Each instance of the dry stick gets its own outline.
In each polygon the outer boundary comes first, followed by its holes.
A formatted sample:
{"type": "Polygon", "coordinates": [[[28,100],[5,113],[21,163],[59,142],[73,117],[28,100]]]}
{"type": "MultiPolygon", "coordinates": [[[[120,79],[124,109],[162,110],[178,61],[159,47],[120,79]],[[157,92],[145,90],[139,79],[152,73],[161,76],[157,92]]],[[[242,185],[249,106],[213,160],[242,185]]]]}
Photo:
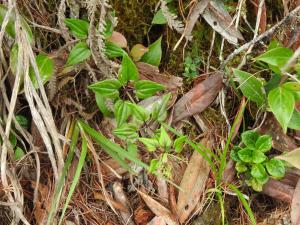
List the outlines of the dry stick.
{"type": "Polygon", "coordinates": [[[233,51],[220,66],[220,70],[224,70],[226,66],[235,56],[239,54],[243,51],[246,50],[252,45],[271,35],[280,27],[297,14],[300,9],[300,6],[298,6],[279,22],[271,28],[265,32],[249,42],[243,45],[239,48],[233,51]]]}

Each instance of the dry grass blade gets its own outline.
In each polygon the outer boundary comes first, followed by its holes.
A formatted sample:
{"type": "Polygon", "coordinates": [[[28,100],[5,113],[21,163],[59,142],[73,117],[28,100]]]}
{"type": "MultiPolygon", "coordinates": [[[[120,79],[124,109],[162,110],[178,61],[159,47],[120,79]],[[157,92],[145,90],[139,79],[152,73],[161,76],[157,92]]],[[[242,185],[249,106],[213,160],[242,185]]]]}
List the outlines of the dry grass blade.
{"type": "Polygon", "coordinates": [[[299,179],[296,186],[293,196],[291,206],[291,215],[292,225],[299,225],[300,223],[300,197],[299,199],[300,193],[300,179],[299,179]]]}

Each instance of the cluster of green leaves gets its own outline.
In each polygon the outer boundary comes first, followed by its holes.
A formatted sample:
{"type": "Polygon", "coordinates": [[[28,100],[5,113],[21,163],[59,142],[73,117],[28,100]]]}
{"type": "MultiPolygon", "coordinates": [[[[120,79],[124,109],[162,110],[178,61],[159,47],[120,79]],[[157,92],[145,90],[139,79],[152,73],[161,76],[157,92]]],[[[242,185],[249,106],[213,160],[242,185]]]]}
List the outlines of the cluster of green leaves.
{"type": "Polygon", "coordinates": [[[201,63],[201,61],[200,57],[191,58],[190,56],[187,56],[184,61],[184,71],[183,75],[188,78],[193,78],[197,76],[198,75],[199,67],[201,63]]]}
{"type": "MultiPolygon", "coordinates": [[[[16,133],[13,131],[11,131],[9,137],[9,141],[14,151],[14,160],[17,161],[21,159],[25,154],[24,150],[18,145],[17,136],[16,138],[16,133]]],[[[17,115],[16,118],[16,119],[20,126],[21,126],[26,129],[29,127],[29,123],[26,117],[25,117],[21,115],[17,115]]],[[[3,141],[0,136],[0,146],[2,146],[3,141]]],[[[1,117],[0,119],[0,125],[2,122],[1,117]]]]}
{"type": "Polygon", "coordinates": [[[285,167],[284,163],[280,160],[272,158],[271,160],[264,154],[271,150],[272,146],[272,137],[268,135],[260,135],[255,131],[251,130],[249,131],[243,132],[241,136],[244,147],[235,146],[231,151],[230,156],[236,163],[235,167],[238,174],[243,174],[246,178],[246,183],[250,186],[256,191],[262,191],[263,185],[267,182],[270,177],[277,179],[284,177],[285,173],[285,167]]]}
{"type": "Polygon", "coordinates": [[[256,58],[255,61],[259,64],[267,65],[272,74],[270,79],[267,83],[263,78],[258,78],[253,74],[243,71],[235,69],[234,74],[236,79],[239,83],[239,87],[244,95],[250,100],[256,103],[260,107],[267,105],[270,111],[272,111],[276,118],[283,128],[284,132],[286,132],[288,128],[300,130],[300,114],[299,109],[296,108],[296,103],[300,101],[300,84],[297,82],[289,80],[282,82],[281,68],[286,64],[293,54],[293,50],[280,46],[277,42],[272,42],[266,52],[256,58]]]}

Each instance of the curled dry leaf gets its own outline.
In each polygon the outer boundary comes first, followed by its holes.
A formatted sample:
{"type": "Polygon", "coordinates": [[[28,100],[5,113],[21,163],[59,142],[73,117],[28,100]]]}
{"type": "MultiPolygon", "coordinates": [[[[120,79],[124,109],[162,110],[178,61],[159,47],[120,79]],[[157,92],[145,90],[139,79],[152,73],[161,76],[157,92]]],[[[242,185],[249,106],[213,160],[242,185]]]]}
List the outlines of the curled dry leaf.
{"type": "Polygon", "coordinates": [[[114,31],[110,37],[109,36],[108,41],[113,43],[118,46],[122,48],[126,48],[127,46],[127,41],[123,34],[122,34],[118,32],[114,31]]]}
{"type": "Polygon", "coordinates": [[[292,225],[299,225],[300,223],[300,179],[299,179],[296,186],[293,196],[291,206],[291,217],[292,225]]]}
{"type": "Polygon", "coordinates": [[[155,215],[159,217],[162,217],[164,220],[168,225],[179,225],[175,215],[174,215],[166,208],[149,196],[141,191],[138,191],[138,192],[146,204],[155,215]]]}
{"type": "Polygon", "coordinates": [[[300,169],[300,148],[297,148],[292,151],[287,153],[288,154],[283,154],[279,156],[275,157],[277,158],[285,161],[289,163],[295,167],[299,169],[300,169]]]}
{"type": "Polygon", "coordinates": [[[202,15],[203,17],[207,22],[215,31],[219,33],[227,40],[231,43],[234,44],[238,44],[238,39],[243,40],[244,40],[242,35],[235,27],[231,17],[227,11],[226,12],[225,6],[222,1],[212,0],[211,0],[202,15]]]}
{"type": "Polygon", "coordinates": [[[139,63],[136,63],[137,68],[138,68],[140,79],[145,80],[150,80],[158,83],[163,85],[168,89],[175,89],[181,87],[183,83],[182,82],[182,78],[175,76],[163,74],[160,73],[158,67],[145,63],[141,62],[137,62],[139,63]]]}
{"type": "Polygon", "coordinates": [[[282,201],[289,202],[289,203],[292,202],[293,192],[294,194],[294,189],[293,187],[282,182],[278,180],[270,179],[269,180],[264,186],[263,189],[263,193],[269,196],[282,201]]]}
{"type": "Polygon", "coordinates": [[[213,101],[216,97],[219,92],[222,88],[222,78],[223,72],[216,72],[201,83],[197,85],[182,97],[174,106],[174,113],[173,124],[185,118],[201,112],[205,110],[213,101]]]}
{"type": "MultiPolygon", "coordinates": [[[[205,189],[207,179],[210,171],[210,167],[207,161],[195,150],[192,155],[181,182],[180,187],[181,189],[178,194],[177,211],[180,223],[184,223],[186,221],[197,205],[205,189]]],[[[201,142],[205,147],[210,148],[211,146],[209,139],[203,139],[201,142]]]]}

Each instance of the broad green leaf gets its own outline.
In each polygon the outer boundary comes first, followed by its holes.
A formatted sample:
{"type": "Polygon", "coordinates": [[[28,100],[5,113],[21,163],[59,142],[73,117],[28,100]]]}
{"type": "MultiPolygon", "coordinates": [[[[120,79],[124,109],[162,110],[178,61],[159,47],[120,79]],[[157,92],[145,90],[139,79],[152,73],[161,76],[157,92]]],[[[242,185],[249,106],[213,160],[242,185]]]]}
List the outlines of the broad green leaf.
{"type": "Polygon", "coordinates": [[[251,173],[252,176],[260,181],[263,179],[266,179],[264,178],[268,177],[267,173],[263,165],[261,164],[256,164],[252,166],[251,173]]]}
{"type": "Polygon", "coordinates": [[[300,112],[299,112],[295,109],[290,120],[288,124],[288,128],[294,129],[296,130],[300,130],[300,112]]]}
{"type": "Polygon", "coordinates": [[[267,158],[264,153],[258,150],[253,150],[252,153],[252,162],[258,164],[264,162],[267,158]]]}
{"type": "Polygon", "coordinates": [[[171,97],[171,93],[168,93],[162,97],[162,101],[160,102],[156,102],[153,107],[152,114],[152,119],[156,120],[160,122],[162,122],[166,119],[167,115],[167,105],[171,97]]]}
{"type": "Polygon", "coordinates": [[[88,37],[89,23],[87,21],[79,19],[66,18],[65,21],[66,26],[69,28],[73,36],[74,35],[76,38],[81,39],[86,39],[88,37]]]}
{"type": "Polygon", "coordinates": [[[258,106],[261,106],[265,101],[265,93],[264,91],[262,82],[253,75],[244,71],[243,71],[236,69],[235,68],[234,73],[235,77],[239,84],[239,88],[240,88],[244,96],[248,98],[250,100],[256,102],[258,106]]]}
{"type": "Polygon", "coordinates": [[[128,54],[120,47],[116,45],[115,44],[108,41],[106,41],[105,44],[105,51],[104,51],[106,56],[109,58],[124,57],[122,56],[128,54]]]}
{"type": "Polygon", "coordinates": [[[10,133],[9,138],[9,140],[12,146],[12,148],[15,148],[17,144],[17,137],[12,133],[10,133]]]}
{"type": "Polygon", "coordinates": [[[249,148],[245,148],[241,150],[237,153],[240,160],[242,160],[244,162],[248,163],[252,162],[253,158],[252,154],[253,150],[249,148]]]}
{"type": "Polygon", "coordinates": [[[96,103],[99,109],[103,114],[104,116],[108,117],[112,114],[111,112],[108,108],[106,104],[106,100],[107,100],[103,95],[96,92],[95,91],[95,95],[96,103]]]}
{"type": "MultiPolygon", "coordinates": [[[[9,20],[5,30],[8,35],[13,38],[15,38],[15,17],[14,10],[13,10],[9,18],[9,20]]],[[[30,27],[27,23],[24,18],[21,18],[21,22],[22,28],[23,29],[25,30],[28,36],[30,43],[33,43],[33,35],[30,27]]],[[[2,24],[4,19],[7,12],[7,7],[1,4],[0,5],[0,25],[2,24]]]]}
{"type": "Polygon", "coordinates": [[[242,140],[242,141],[246,146],[251,148],[255,148],[256,141],[258,140],[259,136],[259,135],[256,131],[252,130],[248,130],[248,131],[243,132],[241,136],[242,140]]]}
{"type": "Polygon", "coordinates": [[[263,135],[261,136],[257,139],[257,140],[255,144],[256,149],[262,152],[266,152],[270,150],[272,147],[272,137],[269,135],[263,135]]]}
{"type": "Polygon", "coordinates": [[[261,192],[263,189],[263,184],[256,179],[254,178],[252,178],[250,182],[251,186],[253,189],[254,190],[258,192],[261,192]]]}
{"type": "MultiPolygon", "coordinates": [[[[44,85],[47,81],[51,80],[50,79],[54,74],[54,63],[52,59],[50,59],[47,55],[40,53],[42,54],[37,55],[35,59],[36,59],[37,66],[41,77],[42,82],[44,85]]],[[[35,88],[38,88],[38,83],[36,77],[36,75],[32,67],[30,67],[29,74],[35,88]]]]}
{"type": "Polygon", "coordinates": [[[285,173],[285,166],[283,162],[281,160],[277,159],[272,159],[266,163],[266,168],[269,174],[275,178],[280,178],[284,177],[285,173]]]}
{"type": "Polygon", "coordinates": [[[247,171],[248,169],[248,168],[245,163],[241,162],[237,162],[235,166],[236,171],[239,173],[243,173],[247,171]]]}
{"type": "Polygon", "coordinates": [[[81,63],[82,62],[89,58],[91,55],[91,50],[90,50],[88,45],[87,44],[83,42],[80,42],[74,46],[71,51],[67,60],[66,65],[66,66],[70,66],[81,63]]]}
{"type": "MultiPolygon", "coordinates": [[[[157,148],[158,146],[159,148],[159,143],[157,139],[153,138],[139,138],[138,140],[144,144],[148,150],[148,151],[152,152],[156,150],[157,148]]],[[[150,166],[151,168],[151,165],[150,166]]]]}
{"type": "Polygon", "coordinates": [[[168,149],[171,147],[172,143],[172,141],[169,136],[167,132],[163,126],[162,125],[160,129],[160,133],[159,142],[160,146],[164,147],[168,149]]]}
{"type": "Polygon", "coordinates": [[[152,96],[157,92],[163,90],[164,90],[164,86],[160,84],[147,80],[140,80],[136,82],[135,83],[136,96],[141,99],[144,99],[152,96]]]}
{"type": "Polygon", "coordinates": [[[132,114],[133,114],[134,119],[135,119],[142,122],[146,122],[149,118],[149,112],[144,108],[136,104],[132,103],[130,105],[132,114]]]}
{"type": "Polygon", "coordinates": [[[291,151],[281,155],[275,157],[278,159],[284,160],[285,161],[292,165],[298,169],[300,169],[300,148],[296,148],[298,149],[295,149],[291,151]]]}
{"type": "Polygon", "coordinates": [[[138,128],[134,125],[132,124],[128,124],[126,123],[117,128],[113,130],[113,134],[117,136],[121,139],[126,140],[134,140],[138,138],[139,136],[137,132],[138,128]]]}
{"type": "Polygon", "coordinates": [[[162,54],[161,43],[162,38],[161,37],[152,44],[148,47],[149,51],[145,53],[141,59],[142,62],[145,62],[154,66],[159,66],[159,65],[161,61],[162,54]]]}
{"type": "Polygon", "coordinates": [[[148,173],[154,173],[160,166],[160,164],[158,160],[156,159],[152,159],[150,162],[150,166],[148,171],[150,172],[148,173]]]}
{"type": "Polygon", "coordinates": [[[280,73],[280,68],[282,68],[287,62],[293,54],[293,52],[291,49],[283,47],[276,47],[278,48],[273,48],[270,50],[262,54],[256,58],[256,61],[261,61],[267,63],[270,67],[275,73],[280,73]]]}
{"type": "Polygon", "coordinates": [[[109,79],[101,81],[100,81],[93,84],[88,87],[90,89],[96,93],[97,93],[103,96],[114,99],[118,97],[119,96],[119,92],[118,90],[122,85],[118,80],[114,79],[109,79]]]}
{"type": "Polygon", "coordinates": [[[234,146],[231,151],[230,153],[230,157],[233,161],[237,162],[241,161],[238,155],[238,151],[239,151],[242,149],[238,146],[234,146]]]}
{"type": "Polygon", "coordinates": [[[151,23],[154,24],[166,24],[167,22],[167,21],[163,14],[161,9],[157,11],[153,18],[151,23]]]}
{"type": "Polygon", "coordinates": [[[294,95],[289,91],[281,87],[277,87],[279,88],[274,89],[270,92],[268,96],[268,100],[271,110],[274,114],[277,120],[278,120],[282,127],[284,132],[288,131],[287,130],[287,126],[292,116],[294,110],[295,102],[294,95]]]}
{"type": "Polygon", "coordinates": [[[114,108],[114,113],[117,123],[117,127],[119,127],[125,123],[131,114],[131,111],[130,102],[121,100],[119,100],[115,103],[114,108]]]}
{"type": "Polygon", "coordinates": [[[281,79],[281,75],[274,73],[273,75],[272,73],[270,80],[264,85],[266,92],[267,93],[268,93],[273,89],[277,88],[279,86],[281,79]]]}
{"type": "Polygon", "coordinates": [[[29,122],[27,118],[25,116],[21,115],[17,115],[16,118],[16,119],[20,126],[22,126],[24,128],[29,128],[29,122]]]}
{"type": "Polygon", "coordinates": [[[125,84],[131,80],[132,81],[137,81],[138,79],[138,71],[136,66],[133,62],[126,53],[125,55],[124,53],[121,65],[121,68],[119,72],[119,81],[123,84],[125,84]]]}
{"type": "Polygon", "coordinates": [[[24,150],[19,147],[17,147],[14,152],[14,160],[18,161],[19,160],[25,155],[24,150]]]}
{"type": "Polygon", "coordinates": [[[177,153],[181,153],[183,149],[183,147],[187,138],[187,136],[182,136],[180,137],[179,137],[175,140],[173,144],[175,152],[177,153]]]}
{"type": "Polygon", "coordinates": [[[295,92],[299,92],[300,90],[300,84],[296,82],[287,82],[283,84],[282,87],[290,91],[295,92]]]}

